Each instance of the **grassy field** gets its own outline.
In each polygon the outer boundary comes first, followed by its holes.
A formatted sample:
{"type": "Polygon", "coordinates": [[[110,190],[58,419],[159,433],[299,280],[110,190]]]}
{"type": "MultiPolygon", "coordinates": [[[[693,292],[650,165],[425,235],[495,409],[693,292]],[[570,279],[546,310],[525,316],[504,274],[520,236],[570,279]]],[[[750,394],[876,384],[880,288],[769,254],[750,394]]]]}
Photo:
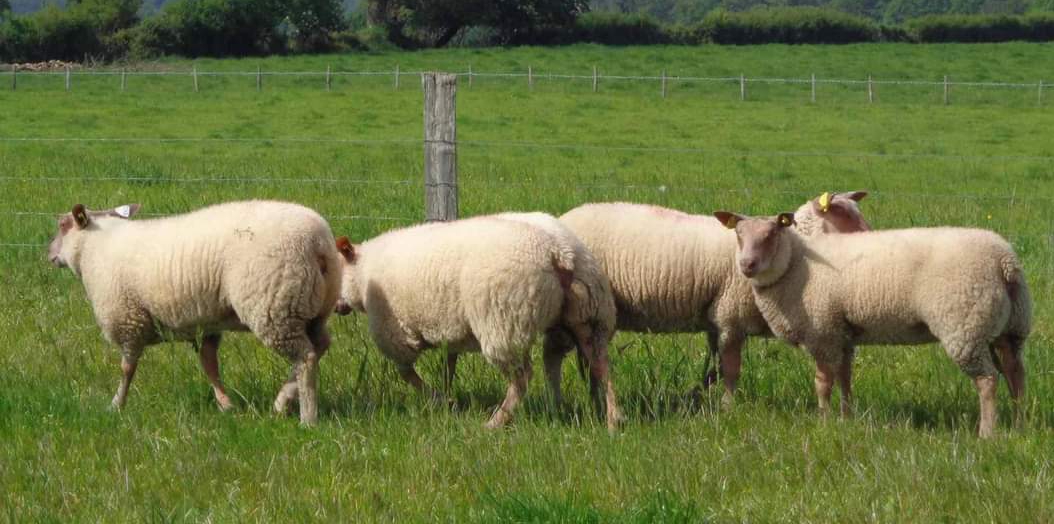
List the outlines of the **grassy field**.
{"type": "MultiPolygon", "coordinates": [[[[586,201],[645,201],[704,214],[723,207],[758,214],[789,210],[822,191],[872,190],[862,207],[874,226],[884,228],[945,224],[991,228],[1010,238],[1023,260],[1035,302],[1035,330],[1024,351],[1029,381],[1024,428],[1010,429],[1006,386],[1001,386],[999,436],[983,443],[974,437],[978,405],[972,385],[938,347],[863,347],[856,361],[856,418],[823,420],[816,415],[810,358],[777,340],[750,340],[735,409],[721,411],[716,388],[697,400],[689,394],[706,371],[704,336],[617,335],[613,373],[629,422],[621,434],[609,436],[588,405],[585,389],[568,362],[565,374],[569,412],[552,411],[539,372],[512,428],[491,434],[480,427],[505,390],[500,376],[477,357],[462,358],[454,410],[433,405],[405,386],[371,343],[361,317],[334,319],[334,346],[322,362],[321,426],[310,430],[268,412],[288,365],[247,335],[226,336],[221,353],[224,376],[238,409],[219,414],[192,350],[186,344],[163,344],[147,350],[124,412],[107,411],[119,376],[119,356],[100,336],[79,281],[43,260],[56,215],[80,201],[95,209],[141,201],[144,213],[173,213],[236,198],[277,198],[298,201],[322,211],[337,232],[359,240],[423,217],[421,95],[416,77],[405,75],[397,91],[390,76],[336,77],[328,93],[320,76],[266,76],[260,93],[252,76],[202,76],[197,94],[189,76],[131,76],[122,94],[117,76],[74,76],[72,92],[64,92],[61,76],[18,76],[18,90],[0,92],[0,375],[0,518],[10,521],[454,520],[491,521],[1050,521],[1054,516],[1054,313],[1050,299],[1054,292],[1054,92],[1038,107],[1035,89],[957,86],[945,107],[940,86],[880,85],[871,105],[864,85],[822,85],[812,105],[807,84],[750,84],[748,101],[740,102],[738,83],[672,83],[664,101],[657,81],[603,80],[596,94],[587,80],[547,79],[546,73],[589,74],[594,63],[607,75],[673,75],[877,79],[1035,82],[1054,69],[1054,46],[1034,44],[912,45],[494,49],[196,62],[199,71],[300,71],[441,70],[524,73],[529,65],[541,76],[530,92],[523,77],[461,79],[457,105],[462,215],[534,209],[560,213],[586,201]]],[[[439,385],[442,355],[436,350],[419,364],[425,379],[439,385]]],[[[139,66],[149,70],[190,71],[191,62],[167,61],[139,66]]]]}

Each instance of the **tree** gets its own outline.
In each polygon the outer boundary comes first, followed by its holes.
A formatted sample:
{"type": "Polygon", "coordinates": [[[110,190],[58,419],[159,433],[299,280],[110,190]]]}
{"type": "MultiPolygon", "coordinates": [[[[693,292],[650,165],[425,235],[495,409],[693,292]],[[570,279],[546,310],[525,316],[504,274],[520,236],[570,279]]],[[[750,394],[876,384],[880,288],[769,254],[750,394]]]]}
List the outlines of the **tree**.
{"type": "Polygon", "coordinates": [[[287,0],[284,5],[286,12],[286,18],[292,26],[294,48],[298,51],[317,51],[330,49],[330,33],[344,29],[343,9],[340,0],[287,0]]]}
{"type": "Polygon", "coordinates": [[[586,0],[371,0],[367,10],[369,24],[384,26],[388,31],[390,40],[405,47],[416,46],[443,47],[463,29],[472,26],[485,26],[495,29],[500,43],[529,42],[543,30],[571,27],[577,15],[588,9],[586,0]]]}

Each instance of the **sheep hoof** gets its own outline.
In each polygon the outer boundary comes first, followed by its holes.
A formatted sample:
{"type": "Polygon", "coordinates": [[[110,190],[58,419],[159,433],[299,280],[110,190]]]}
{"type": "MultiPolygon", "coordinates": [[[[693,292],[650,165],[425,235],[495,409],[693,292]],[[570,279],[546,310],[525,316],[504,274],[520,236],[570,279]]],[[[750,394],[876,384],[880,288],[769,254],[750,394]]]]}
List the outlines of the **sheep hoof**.
{"type": "Polygon", "coordinates": [[[233,404],[228,397],[217,398],[218,407],[221,412],[227,412],[233,410],[233,404]]]}

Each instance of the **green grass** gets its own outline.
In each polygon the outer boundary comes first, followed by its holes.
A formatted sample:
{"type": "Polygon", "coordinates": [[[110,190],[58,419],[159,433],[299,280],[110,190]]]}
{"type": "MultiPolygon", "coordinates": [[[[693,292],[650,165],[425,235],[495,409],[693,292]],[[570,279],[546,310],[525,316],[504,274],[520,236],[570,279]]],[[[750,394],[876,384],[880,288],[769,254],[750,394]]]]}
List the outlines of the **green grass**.
{"type": "MultiPolygon", "coordinates": [[[[860,521],[1049,520],[1054,513],[1054,369],[1051,297],[1054,293],[1054,160],[1049,160],[1054,104],[1037,107],[1034,90],[958,87],[945,107],[938,87],[880,86],[876,103],[868,105],[864,86],[821,86],[817,104],[808,103],[808,85],[756,85],[741,103],[737,84],[673,84],[665,101],[656,82],[604,81],[595,95],[588,80],[539,80],[530,93],[523,78],[461,80],[457,104],[462,215],[531,208],[560,213],[583,202],[605,200],[651,202],[702,214],[724,207],[755,214],[789,210],[824,190],[871,189],[862,207],[876,228],[945,224],[992,228],[1009,238],[1021,255],[1035,302],[1035,330],[1024,350],[1029,381],[1025,427],[1010,430],[1007,392],[1001,387],[999,437],[987,443],[974,438],[978,404],[972,386],[937,346],[862,348],[856,367],[857,416],[847,422],[816,417],[809,357],[777,340],[750,340],[735,410],[721,411],[714,389],[697,401],[688,394],[705,373],[705,337],[619,334],[614,343],[614,376],[629,423],[613,438],[596,419],[570,362],[565,371],[569,411],[552,411],[539,375],[511,429],[491,434],[480,427],[505,390],[498,374],[477,357],[462,358],[454,410],[432,405],[405,386],[369,340],[361,317],[334,319],[334,347],[322,362],[322,425],[308,431],[268,411],[288,365],[248,335],[226,336],[221,353],[224,375],[238,409],[219,414],[192,350],[185,344],[163,344],[147,350],[124,413],[106,410],[119,376],[118,355],[100,336],[80,284],[70,273],[46,266],[43,254],[57,215],[79,201],[96,208],[141,201],[144,213],[172,213],[226,200],[270,197],[303,202],[329,217],[336,232],[361,239],[422,218],[421,94],[412,75],[395,92],[390,77],[337,77],[327,93],[320,77],[269,76],[258,94],[252,77],[201,77],[201,92],[193,93],[190,77],[130,77],[124,94],[113,76],[74,76],[73,92],[64,92],[60,76],[19,76],[18,91],[0,90],[0,245],[0,258],[0,486],[0,518],[11,521],[461,520],[466,521],[860,521]],[[207,138],[213,141],[23,142],[11,138],[207,138]],[[594,144],[595,148],[526,147],[509,142],[549,145],[594,144]]],[[[910,45],[491,49],[197,62],[199,70],[322,70],[437,69],[458,70],[586,74],[598,63],[605,74],[690,75],[854,78],[1037,81],[1054,65],[1051,45],[910,45]]],[[[433,351],[419,365],[426,380],[439,385],[442,355],[433,351]]],[[[189,71],[189,62],[164,61],[146,67],[189,71]]]]}

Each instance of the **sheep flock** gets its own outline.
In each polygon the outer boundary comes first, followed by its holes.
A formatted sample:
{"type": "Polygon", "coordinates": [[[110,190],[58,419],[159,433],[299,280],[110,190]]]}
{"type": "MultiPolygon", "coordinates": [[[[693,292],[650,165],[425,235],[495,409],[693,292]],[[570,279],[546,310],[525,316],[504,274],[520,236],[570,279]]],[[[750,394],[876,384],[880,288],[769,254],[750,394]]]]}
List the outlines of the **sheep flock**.
{"type": "Polygon", "coordinates": [[[485,425],[493,429],[509,425],[533,375],[531,348],[541,341],[545,374],[556,409],[562,409],[561,372],[564,357],[574,351],[598,414],[613,433],[623,421],[608,350],[616,330],[650,333],[705,333],[717,367],[705,382],[722,381],[724,408],[732,409],[746,337],[777,337],[804,350],[816,361],[815,392],[820,413],[827,414],[835,384],[841,392],[840,415],[852,416],[852,365],[858,346],[938,343],[973,382],[979,397],[978,435],[984,439],[995,434],[999,375],[1005,377],[1018,421],[1026,382],[1022,350],[1031,328],[1032,304],[1020,261],[1008,242],[990,230],[951,228],[872,229],[858,205],[867,192],[823,193],[792,212],[756,218],[726,210],[699,216],[656,206],[627,203],[584,204],[558,218],[544,213],[508,213],[410,226],[354,242],[333,232],[323,216],[299,204],[271,201],[230,202],[160,219],[135,219],[138,203],[97,211],[78,204],[60,218],[47,256],[54,266],[69,268],[82,282],[101,332],[120,352],[122,374],[111,406],[123,409],[144,348],[170,339],[194,344],[220,410],[233,408],[220,375],[218,348],[224,331],[248,331],[289,362],[291,372],[274,399],[274,411],[285,414],[296,403],[302,425],[317,424],[320,363],[331,343],[326,325],[330,314],[364,314],[372,341],[412,388],[439,401],[444,393],[426,383],[414,368],[423,351],[442,347],[447,353],[446,383],[453,383],[459,354],[476,351],[507,380],[507,394],[485,425]]]}

